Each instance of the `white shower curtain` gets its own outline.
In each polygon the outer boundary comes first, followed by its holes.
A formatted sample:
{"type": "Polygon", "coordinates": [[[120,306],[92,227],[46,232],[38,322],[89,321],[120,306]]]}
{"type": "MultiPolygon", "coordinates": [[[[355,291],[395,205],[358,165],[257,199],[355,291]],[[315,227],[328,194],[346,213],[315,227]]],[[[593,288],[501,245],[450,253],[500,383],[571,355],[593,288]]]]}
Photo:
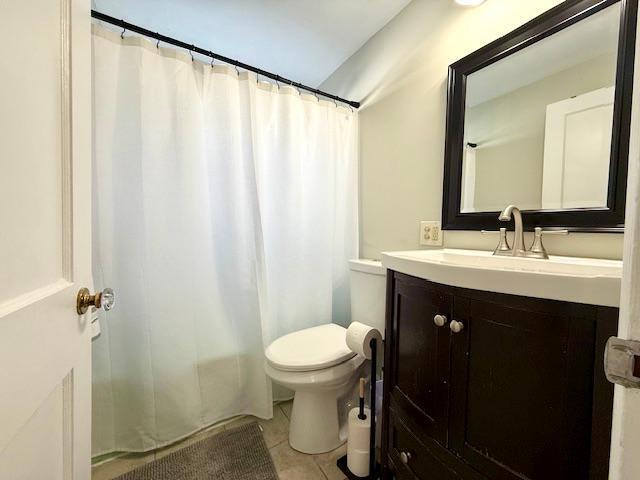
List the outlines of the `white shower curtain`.
{"type": "Polygon", "coordinates": [[[93,46],[94,138],[94,273],[96,288],[111,286],[117,293],[117,307],[101,317],[102,334],[93,342],[93,455],[116,451],[144,451],[169,443],[211,423],[242,413],[267,418],[272,414],[272,388],[263,370],[263,348],[273,339],[291,331],[328,322],[348,323],[348,259],[357,256],[357,113],[288,88],[258,82],[255,77],[226,66],[192,62],[190,54],[157,47],[154,43],[94,26],[93,46]]]}

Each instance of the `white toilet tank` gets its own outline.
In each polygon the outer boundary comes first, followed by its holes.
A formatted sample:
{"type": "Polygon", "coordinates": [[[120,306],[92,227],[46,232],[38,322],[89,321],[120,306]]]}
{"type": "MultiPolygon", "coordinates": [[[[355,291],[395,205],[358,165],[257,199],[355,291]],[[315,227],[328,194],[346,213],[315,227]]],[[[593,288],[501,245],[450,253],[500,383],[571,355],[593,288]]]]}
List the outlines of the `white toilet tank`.
{"type": "Polygon", "coordinates": [[[356,321],[376,328],[380,331],[384,339],[385,327],[386,274],[386,270],[382,266],[380,261],[360,259],[349,260],[350,267],[351,321],[356,321]]]}

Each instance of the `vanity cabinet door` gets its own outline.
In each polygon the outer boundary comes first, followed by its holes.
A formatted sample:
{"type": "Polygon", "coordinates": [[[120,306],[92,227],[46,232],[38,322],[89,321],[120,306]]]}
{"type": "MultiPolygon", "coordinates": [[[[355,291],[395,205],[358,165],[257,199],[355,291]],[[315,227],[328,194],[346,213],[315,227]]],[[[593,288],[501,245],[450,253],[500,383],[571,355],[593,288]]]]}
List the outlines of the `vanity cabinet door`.
{"type": "MultiPolygon", "coordinates": [[[[386,342],[389,355],[386,360],[385,373],[388,382],[387,393],[411,421],[420,425],[423,432],[443,445],[447,443],[448,417],[448,394],[450,367],[449,345],[450,333],[448,322],[451,317],[452,296],[444,287],[398,273],[390,274],[392,298],[390,304],[393,308],[388,313],[386,342]],[[438,326],[434,320],[437,314],[446,318],[445,324],[438,326]]],[[[441,322],[445,319],[438,317],[441,322]]]]}
{"type": "Polygon", "coordinates": [[[455,297],[454,318],[465,326],[460,333],[452,334],[452,374],[449,448],[475,469],[489,478],[505,480],[551,480],[588,479],[590,469],[594,366],[596,343],[597,307],[480,292],[476,298],[455,297]]]}

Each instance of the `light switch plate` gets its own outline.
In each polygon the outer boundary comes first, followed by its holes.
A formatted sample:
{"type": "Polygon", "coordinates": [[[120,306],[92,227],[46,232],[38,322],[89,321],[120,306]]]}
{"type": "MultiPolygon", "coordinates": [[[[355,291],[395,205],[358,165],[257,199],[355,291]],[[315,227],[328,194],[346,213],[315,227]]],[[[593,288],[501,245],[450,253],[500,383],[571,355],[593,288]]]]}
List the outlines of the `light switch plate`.
{"type": "Polygon", "coordinates": [[[441,229],[441,221],[421,221],[420,224],[420,245],[429,246],[443,246],[443,235],[441,229]]]}

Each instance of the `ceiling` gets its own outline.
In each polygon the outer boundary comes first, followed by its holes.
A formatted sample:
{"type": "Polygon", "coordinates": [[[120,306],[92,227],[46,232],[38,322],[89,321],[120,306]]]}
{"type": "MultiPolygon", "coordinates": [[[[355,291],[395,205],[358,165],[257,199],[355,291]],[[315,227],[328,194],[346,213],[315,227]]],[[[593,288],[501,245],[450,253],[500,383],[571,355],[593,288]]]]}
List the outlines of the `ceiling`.
{"type": "Polygon", "coordinates": [[[258,67],[311,86],[317,86],[408,4],[409,0],[148,0],[93,0],[93,8],[107,14],[258,67]]]}

